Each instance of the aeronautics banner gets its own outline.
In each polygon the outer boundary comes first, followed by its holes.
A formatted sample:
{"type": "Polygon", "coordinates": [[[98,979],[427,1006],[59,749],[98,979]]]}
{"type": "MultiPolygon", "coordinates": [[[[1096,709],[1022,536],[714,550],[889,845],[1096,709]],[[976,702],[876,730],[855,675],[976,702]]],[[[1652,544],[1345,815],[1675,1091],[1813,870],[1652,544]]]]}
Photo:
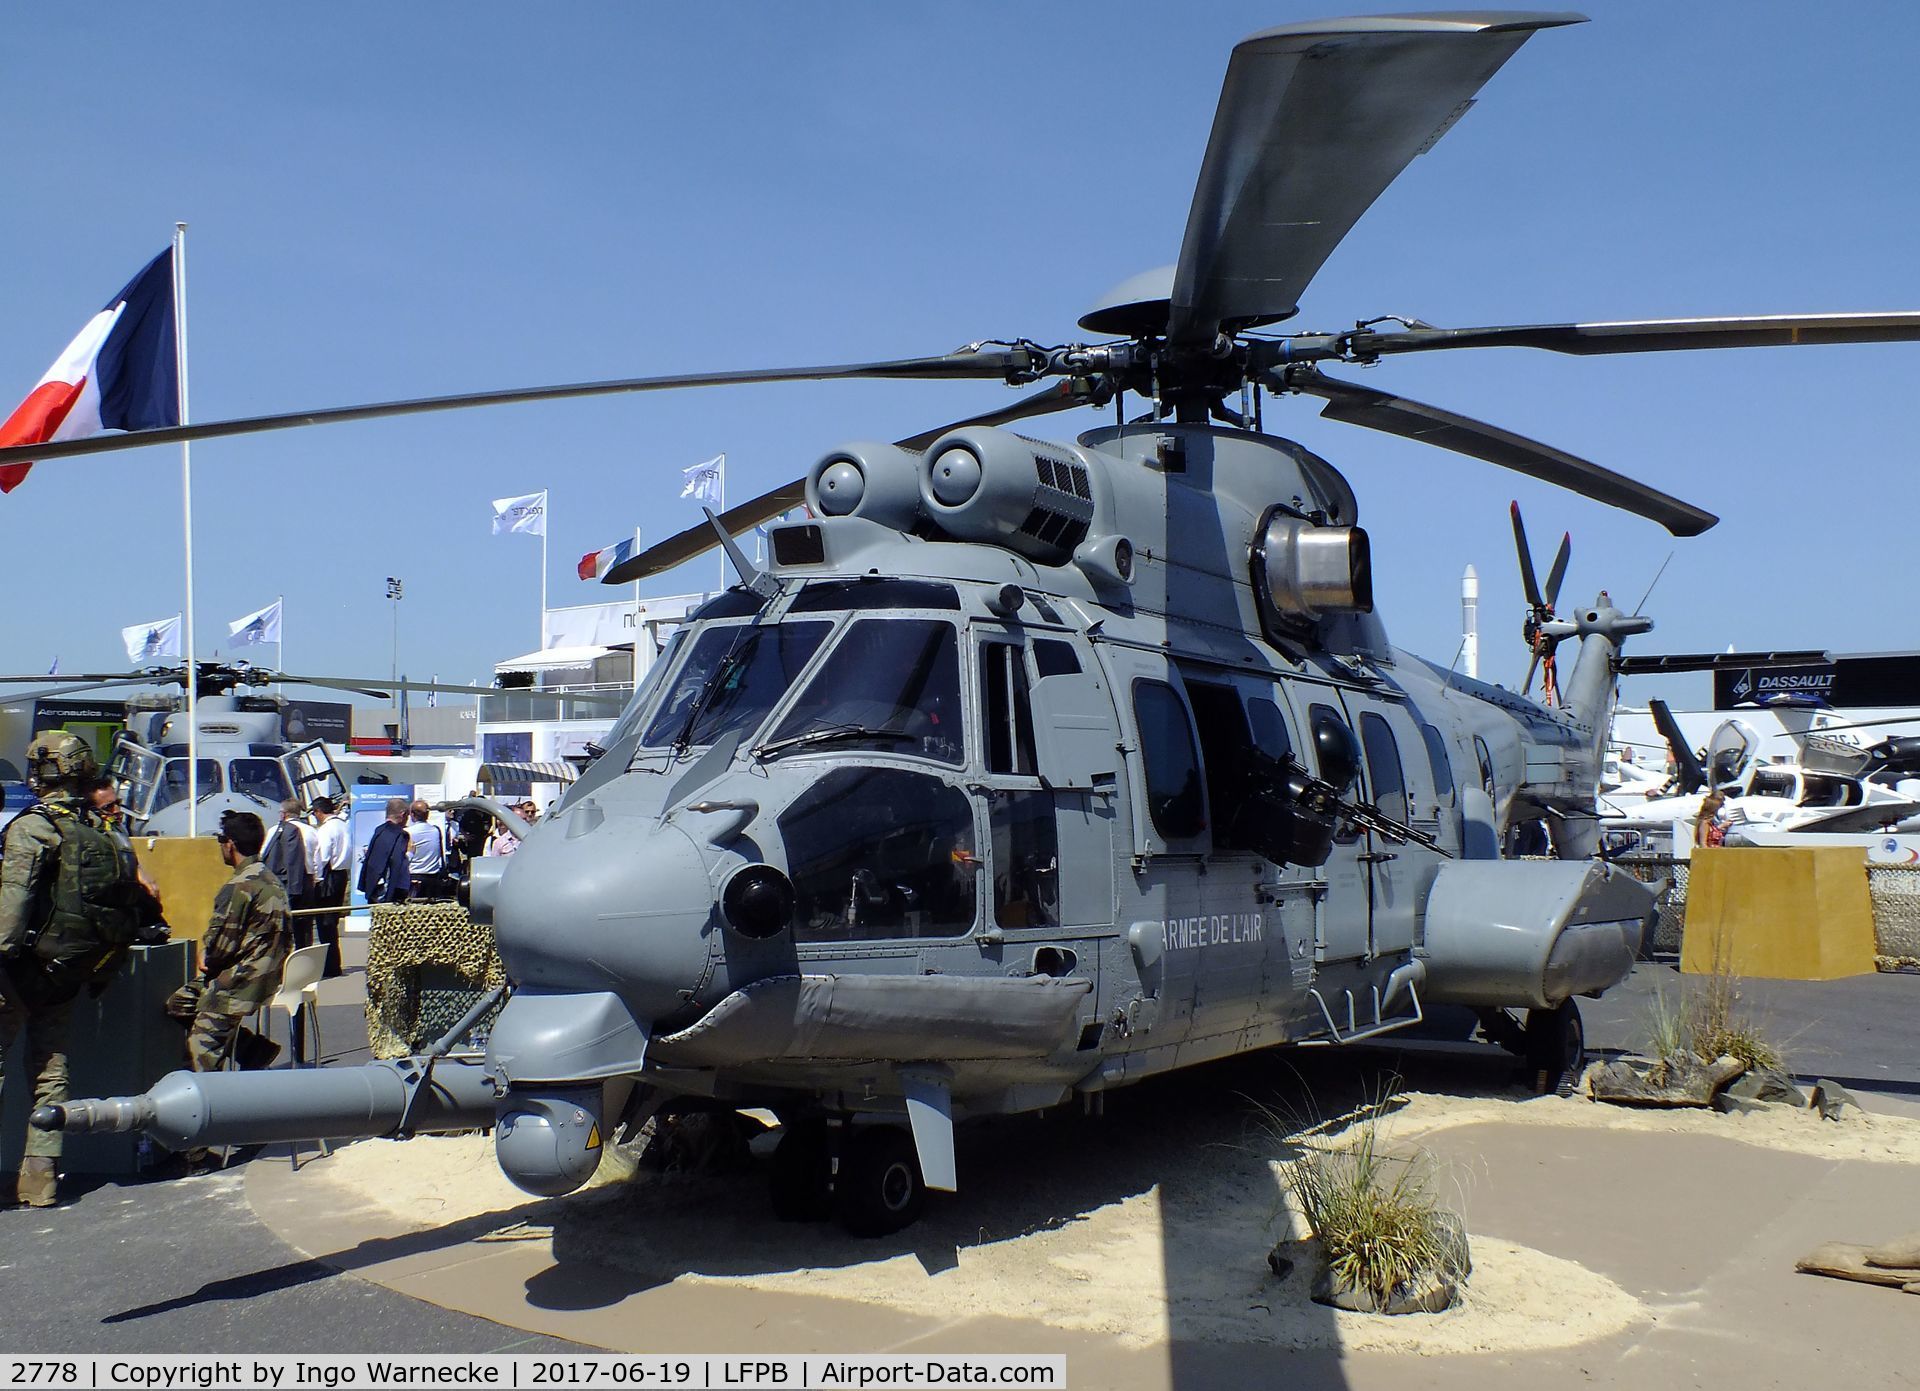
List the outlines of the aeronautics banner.
{"type": "Polygon", "coordinates": [[[1920,653],[1838,656],[1827,662],[1769,668],[1731,667],[1714,671],[1714,707],[1720,709],[1785,703],[1825,707],[1876,707],[1912,705],[1920,688],[1920,653]]]}

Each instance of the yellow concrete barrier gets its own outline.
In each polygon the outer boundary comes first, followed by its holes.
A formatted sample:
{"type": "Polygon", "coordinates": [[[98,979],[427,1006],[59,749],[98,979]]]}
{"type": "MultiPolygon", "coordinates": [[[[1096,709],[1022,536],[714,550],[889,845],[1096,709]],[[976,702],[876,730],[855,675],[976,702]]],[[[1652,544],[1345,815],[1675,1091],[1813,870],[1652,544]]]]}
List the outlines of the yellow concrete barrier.
{"type": "Polygon", "coordinates": [[[167,921],[172,929],[172,940],[198,942],[206,933],[216,893],[233,874],[223,861],[218,843],[211,836],[187,837],[136,837],[132,841],[137,860],[159,887],[167,921]]]}
{"type": "Polygon", "coordinates": [[[1699,847],[1691,858],[1681,959],[1682,972],[1709,975],[1720,969],[1756,978],[1821,980],[1870,973],[1876,969],[1874,919],[1868,883],[1859,850],[1845,847],[1699,847]]]}

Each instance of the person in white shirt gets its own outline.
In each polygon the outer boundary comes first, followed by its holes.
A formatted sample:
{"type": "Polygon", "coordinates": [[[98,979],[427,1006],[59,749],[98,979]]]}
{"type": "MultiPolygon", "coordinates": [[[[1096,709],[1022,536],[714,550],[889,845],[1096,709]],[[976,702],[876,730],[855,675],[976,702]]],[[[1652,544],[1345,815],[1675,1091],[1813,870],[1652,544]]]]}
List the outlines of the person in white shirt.
{"type": "MultiPolygon", "coordinates": [[[[336,815],[333,799],[323,795],[313,799],[314,830],[309,839],[309,871],[315,885],[308,906],[336,908],[344,904],[349,886],[349,869],[352,857],[350,832],[345,819],[336,815]]],[[[339,913],[294,919],[296,945],[306,945],[309,940],[299,923],[311,923],[311,938],[328,946],[323,976],[336,977],[342,974],[339,946],[339,913]]]]}
{"type": "Polygon", "coordinates": [[[447,848],[444,828],[429,821],[430,806],[425,800],[414,800],[410,810],[408,859],[413,898],[447,897],[447,848]]]}

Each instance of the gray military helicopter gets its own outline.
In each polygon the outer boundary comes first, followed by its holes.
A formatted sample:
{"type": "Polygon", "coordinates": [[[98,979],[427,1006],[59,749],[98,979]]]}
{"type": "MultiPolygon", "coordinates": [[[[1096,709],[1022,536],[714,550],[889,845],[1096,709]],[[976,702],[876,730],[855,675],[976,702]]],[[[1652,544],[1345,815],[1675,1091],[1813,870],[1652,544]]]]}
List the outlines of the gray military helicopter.
{"type": "MultiPolygon", "coordinates": [[[[338,690],[384,699],[397,690],[476,695],[498,694],[492,689],[439,683],[290,675],[244,662],[195,662],[192,676],[196,697],[191,715],[179,697],[135,699],[126,730],[116,738],[105,772],[117,782],[130,831],[140,835],[177,836],[189,834],[189,824],[211,829],[227,810],[254,812],[270,827],[277,822],[284,799],[296,798],[305,806],[320,794],[341,800],[347,790],[322,740],[305,738],[297,716],[278,695],[264,693],[265,687],[291,684],[338,690]],[[189,778],[189,722],[193,728],[197,777],[189,778]]],[[[190,679],[184,665],[121,673],[76,675],[67,685],[10,698],[25,701],[137,686],[185,686],[190,679]]],[[[0,675],[0,685],[47,681],[45,676],[0,675]]],[[[541,692],[518,693],[539,700],[541,692]]],[[[574,697],[590,704],[596,697],[574,697]]]]}
{"type": "Polygon", "coordinates": [[[554,815],[532,829],[495,805],[523,847],[475,873],[470,908],[493,925],[512,988],[482,1050],[457,1051],[490,998],[422,1057],[358,1068],[164,1078],[149,1094],[44,1109],[36,1125],[147,1131],[171,1147],[492,1127],[502,1170],[531,1193],[564,1194],[592,1174],[605,1141],[664,1108],[771,1108],[783,1122],[772,1170],[775,1211],[879,1234],[912,1222],[928,1189],[955,1190],[954,1121],[1101,1101],[1106,1091],[1169,1070],[1276,1044],[1345,1045],[1391,1033],[1440,1003],[1469,1005],[1549,1083],[1580,1059],[1579,998],[1625,977],[1654,906],[1650,890],[1598,859],[1594,798],[1621,643],[1652,626],[1606,598],[1535,616],[1539,638],[1580,647],[1551,707],[1394,648],[1377,612],[1354,489],[1328,461],[1262,428],[1265,396],[1315,398],[1329,418],[1438,443],[1697,535],[1714,515],[1549,445],[1322,371],[1417,351],[1515,345],[1579,354],[1920,338],[1920,314],[1842,315],[1450,329],[1379,317],[1333,333],[1271,332],[1354,221],[1532,34],[1578,16],[1474,13],[1296,23],[1256,34],[1234,49],[1177,266],[1126,283],[1080,321],[1094,342],[983,341],[935,358],[573,384],[271,416],[0,453],[0,462],[461,406],[732,383],[860,377],[1057,380],[1012,406],[898,443],[856,443],[827,453],[805,476],[609,570],[617,585],[723,544],[741,578],[680,630],[554,815]],[[1066,445],[1003,428],[1072,406],[1112,404],[1116,420],[1066,445]],[[732,538],[803,500],[814,516],[770,528],[769,563],[756,569],[732,538]],[[1548,824],[1549,857],[1502,856],[1515,826],[1548,824]]]}

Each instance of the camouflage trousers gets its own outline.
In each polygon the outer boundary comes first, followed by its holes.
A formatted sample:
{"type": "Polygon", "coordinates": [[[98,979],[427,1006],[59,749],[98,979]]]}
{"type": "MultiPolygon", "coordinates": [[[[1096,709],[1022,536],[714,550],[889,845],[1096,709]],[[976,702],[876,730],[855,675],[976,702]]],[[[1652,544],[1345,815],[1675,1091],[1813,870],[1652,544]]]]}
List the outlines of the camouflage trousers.
{"type": "Polygon", "coordinates": [[[262,1037],[244,1026],[244,1020],[254,1011],[250,1008],[233,1008],[215,992],[202,990],[196,982],[176,990],[166,1003],[167,1012],[182,1023],[186,1030],[185,1047],[189,1065],[195,1072],[215,1072],[223,1069],[231,1057],[239,1056],[243,1067],[255,1048],[265,1045],[262,1037]]]}
{"type": "MultiPolygon", "coordinates": [[[[64,1104],[69,1099],[69,1078],[66,1047],[73,1004],[70,1000],[55,1004],[21,1007],[0,1003],[0,1083],[9,1064],[20,1068],[31,1081],[33,1107],[64,1104]]],[[[28,1127],[23,1150],[24,1157],[59,1158],[62,1152],[62,1134],[28,1127]]]]}

